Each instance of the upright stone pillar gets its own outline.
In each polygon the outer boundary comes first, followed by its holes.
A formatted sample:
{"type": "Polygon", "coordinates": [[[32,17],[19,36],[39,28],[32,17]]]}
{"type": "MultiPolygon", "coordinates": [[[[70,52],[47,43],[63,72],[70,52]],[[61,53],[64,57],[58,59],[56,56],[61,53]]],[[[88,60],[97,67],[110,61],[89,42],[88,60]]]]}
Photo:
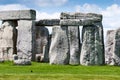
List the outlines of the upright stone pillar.
{"type": "Polygon", "coordinates": [[[31,64],[31,59],[34,60],[35,58],[35,48],[34,50],[35,46],[35,21],[34,21],[36,18],[36,12],[33,10],[15,10],[11,11],[1,11],[0,14],[0,19],[3,20],[15,20],[19,21],[17,23],[18,27],[18,31],[17,44],[17,50],[18,60],[14,60],[14,64],[23,65],[31,64]]]}
{"type": "Polygon", "coordinates": [[[73,65],[77,65],[80,64],[80,59],[79,61],[80,57],[80,35],[78,23],[77,25],[76,22],[71,22],[74,20],[79,17],[76,16],[76,13],[61,13],[61,22],[59,22],[63,25],[68,26],[68,34],[69,42],[68,40],[69,44],[70,52],[70,57],[69,64],[73,65]]]}
{"type": "Polygon", "coordinates": [[[79,30],[79,26],[69,26],[68,29],[69,45],[70,45],[70,59],[69,64],[73,65],[77,65],[80,64],[80,35],[78,34],[80,34],[79,30]]]}
{"type": "Polygon", "coordinates": [[[115,61],[114,63],[115,59],[114,57],[115,53],[114,51],[115,49],[115,40],[116,42],[115,37],[115,30],[108,30],[107,32],[106,39],[105,52],[105,63],[109,65],[115,65],[115,61]]]}
{"type": "Polygon", "coordinates": [[[17,34],[16,25],[17,27],[17,21],[14,21],[10,20],[12,21],[8,20],[4,20],[2,23],[2,25],[0,29],[0,58],[4,60],[13,60],[12,56],[14,56],[12,55],[18,53],[16,52],[16,48],[17,34]]]}
{"type": "Polygon", "coordinates": [[[107,36],[106,49],[106,53],[105,56],[106,54],[106,59],[105,59],[107,64],[110,65],[116,65],[120,66],[120,27],[119,29],[110,31],[107,32],[107,36]]]}
{"type": "Polygon", "coordinates": [[[49,37],[49,32],[47,28],[43,26],[36,26],[36,47],[35,45],[36,49],[36,55],[37,61],[44,62],[48,62],[49,60],[49,53],[48,55],[49,51],[49,39],[48,41],[49,37]],[[39,61],[38,58],[38,57],[40,57],[39,61]]]}
{"type": "Polygon", "coordinates": [[[17,52],[18,58],[22,60],[25,59],[30,60],[31,62],[32,58],[34,61],[35,55],[34,51],[35,49],[35,22],[31,20],[19,20],[18,23],[18,32],[17,47],[17,52]]]}
{"type": "Polygon", "coordinates": [[[50,60],[50,64],[68,64],[69,62],[69,45],[67,33],[69,32],[67,32],[68,30],[69,29],[65,26],[60,26],[62,27],[53,27],[52,38],[52,40],[49,52],[50,60]]]}
{"type": "Polygon", "coordinates": [[[104,49],[103,34],[103,28],[101,22],[97,22],[91,25],[89,25],[83,26],[82,37],[82,41],[81,54],[80,61],[82,65],[103,65],[104,63],[104,49]]]}

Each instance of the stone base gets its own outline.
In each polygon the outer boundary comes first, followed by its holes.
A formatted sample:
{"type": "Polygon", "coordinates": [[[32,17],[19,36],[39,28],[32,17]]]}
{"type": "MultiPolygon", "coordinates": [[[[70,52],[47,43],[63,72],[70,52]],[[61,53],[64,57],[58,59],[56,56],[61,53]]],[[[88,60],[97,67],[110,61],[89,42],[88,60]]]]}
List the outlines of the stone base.
{"type": "Polygon", "coordinates": [[[26,59],[17,59],[19,60],[14,60],[14,64],[17,65],[31,65],[31,61],[26,59]]]}
{"type": "Polygon", "coordinates": [[[0,58],[0,63],[3,63],[4,61],[4,59],[0,58]]]}

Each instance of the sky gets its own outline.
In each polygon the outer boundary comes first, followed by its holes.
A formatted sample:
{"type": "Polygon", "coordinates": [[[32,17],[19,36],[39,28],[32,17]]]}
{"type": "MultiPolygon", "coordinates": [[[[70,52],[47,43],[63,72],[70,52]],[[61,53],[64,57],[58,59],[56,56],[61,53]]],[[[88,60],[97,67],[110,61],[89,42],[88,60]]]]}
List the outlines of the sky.
{"type": "MultiPolygon", "coordinates": [[[[33,9],[37,11],[37,20],[44,19],[58,19],[60,17],[60,13],[63,12],[76,12],[93,13],[98,13],[103,15],[103,21],[102,21],[104,29],[104,34],[106,37],[106,31],[108,30],[120,28],[120,0],[0,0],[0,11],[7,10],[18,10],[33,9]]],[[[51,30],[50,27],[49,30],[51,30]]]]}

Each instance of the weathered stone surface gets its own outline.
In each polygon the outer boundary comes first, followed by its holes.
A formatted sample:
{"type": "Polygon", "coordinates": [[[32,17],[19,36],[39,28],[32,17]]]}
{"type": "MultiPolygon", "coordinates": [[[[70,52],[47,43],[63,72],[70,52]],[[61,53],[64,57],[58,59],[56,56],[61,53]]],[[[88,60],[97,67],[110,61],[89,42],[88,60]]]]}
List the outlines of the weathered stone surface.
{"type": "Polygon", "coordinates": [[[115,41],[114,43],[115,39],[114,41],[115,37],[115,30],[108,30],[107,32],[106,39],[105,52],[105,63],[107,64],[114,65],[114,63],[115,65],[113,56],[114,54],[114,49],[115,41]]]}
{"type": "Polygon", "coordinates": [[[120,50],[119,52],[120,48],[120,28],[116,30],[111,30],[107,32],[107,38],[106,45],[106,49],[105,58],[106,64],[113,65],[119,65],[120,67],[120,50]]]}
{"type": "Polygon", "coordinates": [[[67,33],[68,29],[66,26],[61,26],[63,27],[53,27],[52,38],[52,40],[49,53],[50,59],[50,64],[68,64],[69,62],[69,52],[68,39],[67,35],[68,31],[67,33]]]}
{"type": "Polygon", "coordinates": [[[76,65],[80,64],[80,35],[78,34],[80,34],[79,30],[79,26],[70,26],[72,27],[68,27],[68,35],[69,39],[70,53],[70,59],[69,64],[76,65]]]}
{"type": "Polygon", "coordinates": [[[2,25],[0,29],[0,58],[4,59],[5,60],[13,60],[12,57],[13,54],[16,54],[16,47],[17,35],[17,31],[15,27],[17,26],[17,25],[16,21],[3,21],[2,25]]]}
{"type": "Polygon", "coordinates": [[[95,24],[93,23],[98,22],[96,20],[92,19],[63,19],[61,20],[60,21],[60,25],[64,25],[63,26],[65,25],[70,27],[73,26],[77,26],[90,25],[95,24]]]}
{"type": "Polygon", "coordinates": [[[30,20],[35,20],[36,18],[36,11],[34,10],[12,10],[10,11],[0,11],[0,19],[3,20],[18,20],[23,19],[21,20],[25,19],[30,20]]]}
{"type": "Polygon", "coordinates": [[[17,65],[31,65],[31,60],[25,59],[17,59],[19,60],[14,60],[14,64],[17,65]]]}
{"type": "Polygon", "coordinates": [[[81,50],[80,63],[83,65],[100,65],[104,64],[104,49],[103,34],[103,28],[101,22],[96,23],[94,25],[84,26],[83,25],[82,40],[82,46],[81,50]]]}
{"type": "Polygon", "coordinates": [[[18,55],[14,54],[13,55],[13,60],[18,60],[18,55]]]}
{"type": "Polygon", "coordinates": [[[4,61],[4,59],[2,58],[0,58],[0,63],[3,63],[4,61]]]}
{"type": "Polygon", "coordinates": [[[30,20],[19,20],[18,23],[18,32],[17,47],[17,54],[19,59],[23,59],[24,60],[25,59],[32,60],[30,59],[35,60],[35,22],[30,20]]]}
{"type": "Polygon", "coordinates": [[[42,19],[44,20],[40,20],[35,23],[36,26],[55,26],[60,24],[60,20],[58,19],[42,19]]]}
{"type": "Polygon", "coordinates": [[[36,47],[35,45],[36,49],[36,54],[40,54],[41,59],[39,60],[43,62],[48,62],[49,60],[49,53],[48,55],[49,51],[49,39],[48,41],[49,37],[49,32],[47,28],[43,26],[36,26],[36,47]]]}
{"type": "Polygon", "coordinates": [[[89,13],[61,13],[61,19],[76,19],[87,20],[91,19],[89,20],[102,21],[102,15],[101,14],[89,13]]]}

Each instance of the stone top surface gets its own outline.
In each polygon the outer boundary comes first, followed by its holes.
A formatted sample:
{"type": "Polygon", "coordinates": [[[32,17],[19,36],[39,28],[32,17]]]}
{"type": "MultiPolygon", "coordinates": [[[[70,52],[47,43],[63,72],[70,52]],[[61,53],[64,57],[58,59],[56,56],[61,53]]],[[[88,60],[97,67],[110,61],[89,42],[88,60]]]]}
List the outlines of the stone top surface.
{"type": "Polygon", "coordinates": [[[0,20],[20,20],[18,19],[25,20],[35,20],[36,18],[36,11],[34,10],[13,10],[9,11],[0,11],[0,20]]]}
{"type": "Polygon", "coordinates": [[[59,25],[60,21],[60,19],[44,19],[42,20],[36,21],[35,25],[36,23],[36,26],[52,26],[59,25]]]}
{"type": "Polygon", "coordinates": [[[62,11],[60,18],[63,19],[79,19],[83,20],[88,19],[86,20],[90,19],[93,20],[91,19],[98,21],[102,21],[102,15],[101,14],[89,13],[75,13],[65,12],[67,13],[63,12],[62,11]]]}

